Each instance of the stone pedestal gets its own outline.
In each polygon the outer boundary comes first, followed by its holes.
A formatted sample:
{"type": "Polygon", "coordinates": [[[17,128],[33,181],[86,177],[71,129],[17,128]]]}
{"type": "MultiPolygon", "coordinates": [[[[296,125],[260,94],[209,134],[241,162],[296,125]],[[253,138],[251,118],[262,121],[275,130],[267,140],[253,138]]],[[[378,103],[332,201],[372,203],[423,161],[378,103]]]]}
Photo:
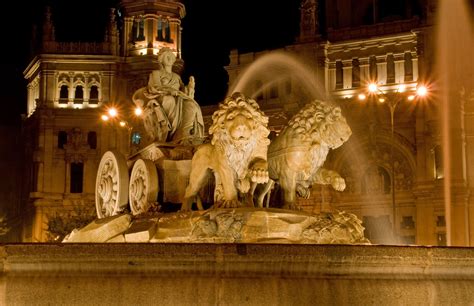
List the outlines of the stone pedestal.
{"type": "Polygon", "coordinates": [[[0,304],[5,305],[349,305],[469,305],[474,303],[474,249],[466,248],[404,247],[380,246],[243,244],[31,244],[27,245],[5,245],[1,246],[0,304]]]}

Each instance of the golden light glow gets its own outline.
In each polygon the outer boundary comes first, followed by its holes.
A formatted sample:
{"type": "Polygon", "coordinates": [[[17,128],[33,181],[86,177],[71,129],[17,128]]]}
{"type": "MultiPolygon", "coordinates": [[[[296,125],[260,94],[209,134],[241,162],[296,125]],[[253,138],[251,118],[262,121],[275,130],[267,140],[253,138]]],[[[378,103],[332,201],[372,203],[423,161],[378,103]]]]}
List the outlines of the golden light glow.
{"type": "Polygon", "coordinates": [[[385,101],[385,98],[379,98],[379,102],[382,103],[386,102],[385,101]]]}
{"type": "Polygon", "coordinates": [[[122,121],[119,122],[119,123],[121,127],[125,127],[126,126],[126,122],[122,121]]]}
{"type": "Polygon", "coordinates": [[[112,109],[111,107],[108,111],[109,116],[112,117],[116,117],[118,113],[116,109],[112,107],[112,109]]]}
{"type": "Polygon", "coordinates": [[[101,116],[101,119],[104,121],[108,121],[109,119],[109,117],[108,116],[104,114],[104,115],[101,116]]]}
{"type": "Polygon", "coordinates": [[[398,92],[402,93],[406,91],[406,86],[405,84],[401,84],[400,86],[399,84],[398,91],[398,92]]]}
{"type": "Polygon", "coordinates": [[[361,101],[366,99],[366,95],[364,94],[359,94],[358,97],[359,101],[360,99],[361,101]]]}
{"type": "Polygon", "coordinates": [[[368,85],[368,91],[372,93],[375,93],[378,89],[377,85],[374,83],[372,83],[368,85]]]}
{"type": "Polygon", "coordinates": [[[412,101],[416,98],[415,97],[414,95],[410,95],[410,97],[409,95],[407,99],[410,101],[412,101]]]}
{"type": "Polygon", "coordinates": [[[427,87],[422,85],[418,87],[416,91],[417,95],[422,97],[427,95],[428,91],[427,87]]]}
{"type": "Polygon", "coordinates": [[[136,107],[138,108],[135,108],[134,112],[136,116],[140,116],[142,113],[143,112],[141,108],[140,107],[136,107]]]}

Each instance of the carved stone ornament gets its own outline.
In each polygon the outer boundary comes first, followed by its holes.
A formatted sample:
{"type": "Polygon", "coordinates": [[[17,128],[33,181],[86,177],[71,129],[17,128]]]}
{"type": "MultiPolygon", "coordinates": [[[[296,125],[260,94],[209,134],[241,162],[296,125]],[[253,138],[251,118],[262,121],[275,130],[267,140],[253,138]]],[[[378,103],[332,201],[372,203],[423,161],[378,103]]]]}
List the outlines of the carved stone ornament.
{"type": "Polygon", "coordinates": [[[369,242],[364,236],[364,228],[361,221],[353,214],[343,212],[327,213],[316,215],[304,212],[275,209],[236,208],[234,209],[219,209],[215,210],[171,213],[161,214],[148,218],[132,219],[130,224],[130,215],[125,214],[123,220],[119,220],[114,217],[94,221],[89,225],[80,230],[76,230],[63,242],[109,242],[174,243],[291,243],[314,244],[368,244],[369,242]],[[117,221],[122,221],[125,226],[120,226],[120,232],[116,231],[118,227],[117,221]]]}
{"type": "Polygon", "coordinates": [[[131,174],[129,188],[129,201],[131,210],[134,215],[147,212],[150,206],[156,202],[159,190],[157,169],[155,165],[152,161],[140,159],[134,163],[131,174]]]}
{"type": "Polygon", "coordinates": [[[97,214],[99,218],[102,218],[115,215],[122,212],[123,208],[127,206],[128,202],[128,195],[129,181],[127,164],[125,159],[122,154],[116,151],[108,151],[103,156],[100,162],[97,173],[95,198],[97,214]]]}

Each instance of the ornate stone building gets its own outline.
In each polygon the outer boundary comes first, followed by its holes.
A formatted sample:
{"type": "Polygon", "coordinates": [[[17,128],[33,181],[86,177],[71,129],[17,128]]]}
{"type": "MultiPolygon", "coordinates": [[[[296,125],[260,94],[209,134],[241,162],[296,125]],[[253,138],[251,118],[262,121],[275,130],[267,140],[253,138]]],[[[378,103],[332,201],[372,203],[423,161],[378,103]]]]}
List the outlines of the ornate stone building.
{"type": "Polygon", "coordinates": [[[145,85],[150,71],[157,68],[156,55],[161,47],[171,47],[181,65],[181,20],[185,15],[185,5],[174,1],[140,1],[122,0],[120,11],[111,10],[103,42],[94,43],[72,42],[60,42],[55,39],[54,17],[48,8],[45,14],[40,47],[24,72],[28,85],[27,117],[24,121],[24,132],[26,136],[27,184],[30,191],[27,209],[28,216],[22,240],[37,242],[53,238],[47,235],[48,219],[58,214],[67,214],[78,209],[84,214],[93,214],[96,171],[102,154],[111,149],[129,153],[133,124],[131,95],[137,89],[145,85]],[[105,123],[100,121],[100,114],[113,105],[118,111],[118,117],[105,123]],[[123,23],[119,33],[118,20],[123,23]]]}
{"type": "MultiPolygon", "coordinates": [[[[278,133],[284,121],[311,98],[325,97],[333,100],[340,105],[353,131],[350,141],[330,154],[325,166],[335,169],[346,178],[347,188],[342,194],[324,186],[314,186],[310,200],[299,200],[305,210],[316,211],[337,209],[353,212],[364,221],[367,236],[375,243],[386,243],[395,238],[400,243],[431,245],[445,245],[449,231],[452,245],[472,245],[474,241],[471,189],[472,161],[465,148],[472,145],[472,122],[467,99],[460,97],[456,89],[446,89],[450,103],[455,103],[453,120],[460,123],[448,131],[452,137],[451,165],[452,173],[449,179],[451,185],[448,219],[446,215],[444,188],[446,180],[443,165],[441,127],[441,114],[437,111],[441,104],[440,87],[434,67],[437,57],[435,34],[436,1],[426,0],[398,3],[391,1],[354,1],[346,0],[330,1],[302,0],[300,7],[300,33],[295,43],[278,50],[241,54],[236,51],[231,52],[230,63],[226,68],[229,74],[229,84],[244,84],[237,88],[255,96],[268,115],[273,129],[278,133]],[[430,91],[424,99],[416,95],[416,89],[426,85],[430,91]],[[248,69],[256,76],[250,81],[239,78],[248,69]],[[368,86],[371,82],[377,85],[374,93],[369,94],[368,86]],[[258,73],[272,68],[275,73],[258,73]],[[281,76],[275,83],[275,75],[281,76]],[[451,225],[448,232],[446,224],[451,225]]],[[[472,83],[472,72],[466,74],[472,83]]]]}
{"type": "MultiPolygon", "coordinates": [[[[436,0],[421,0],[404,2],[363,0],[359,1],[343,0],[331,1],[305,0],[300,3],[300,32],[294,43],[279,50],[242,54],[232,50],[227,69],[230,87],[254,96],[270,119],[271,129],[277,134],[295,112],[312,98],[329,98],[340,105],[353,131],[351,138],[342,148],[330,153],[325,166],[339,172],[346,180],[347,188],[342,194],[326,186],[313,186],[311,198],[299,201],[305,210],[317,212],[338,209],[355,213],[365,222],[367,236],[375,243],[397,242],[430,245],[445,245],[449,233],[453,245],[473,245],[474,229],[470,180],[473,176],[469,153],[474,129],[469,94],[459,97],[458,90],[449,90],[448,100],[455,102],[457,107],[452,121],[458,123],[450,131],[453,137],[451,168],[457,170],[445,178],[446,153],[443,157],[439,107],[442,99],[431,92],[439,91],[437,74],[433,69],[436,57],[435,24],[436,0]],[[415,90],[422,85],[428,86],[430,93],[426,98],[416,97],[415,90]],[[448,211],[445,205],[445,181],[450,182],[448,211]],[[369,83],[378,84],[377,93],[369,95],[366,88],[369,83]],[[249,77],[242,77],[249,66],[253,70],[249,77]]],[[[47,241],[47,220],[56,214],[63,214],[80,207],[93,209],[96,171],[100,158],[106,150],[115,149],[125,154],[130,152],[134,118],[129,115],[133,106],[130,97],[135,90],[146,84],[148,72],[157,67],[156,54],[161,47],[169,47],[176,53],[179,63],[181,55],[181,20],[185,14],[185,7],[178,1],[140,1],[122,0],[122,11],[111,11],[104,41],[99,43],[56,42],[52,14],[47,10],[41,36],[41,48],[24,73],[28,83],[28,115],[24,122],[27,158],[26,164],[29,193],[27,222],[24,233],[23,241],[47,241]],[[100,122],[100,115],[111,105],[119,110],[119,118],[106,123],[100,122]],[[126,128],[117,124],[123,120],[126,128]]],[[[202,107],[206,126],[210,126],[210,117],[215,107],[202,107]]]]}

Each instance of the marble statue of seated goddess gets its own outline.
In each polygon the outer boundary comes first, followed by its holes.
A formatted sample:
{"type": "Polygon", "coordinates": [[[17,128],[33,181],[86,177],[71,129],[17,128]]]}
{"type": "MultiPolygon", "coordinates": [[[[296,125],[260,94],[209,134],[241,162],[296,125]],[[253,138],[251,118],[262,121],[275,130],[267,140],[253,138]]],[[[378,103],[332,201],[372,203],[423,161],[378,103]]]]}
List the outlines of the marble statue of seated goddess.
{"type": "Polygon", "coordinates": [[[202,139],[204,135],[204,124],[200,107],[198,103],[194,100],[194,90],[195,84],[194,77],[190,77],[188,85],[186,87],[178,74],[172,71],[172,67],[176,60],[176,57],[170,48],[162,48],[158,54],[158,60],[160,64],[160,69],[151,72],[147,86],[139,89],[134,93],[133,98],[134,103],[143,110],[143,117],[145,130],[150,137],[152,141],[161,142],[170,142],[182,144],[190,144],[199,143],[202,139]]]}

